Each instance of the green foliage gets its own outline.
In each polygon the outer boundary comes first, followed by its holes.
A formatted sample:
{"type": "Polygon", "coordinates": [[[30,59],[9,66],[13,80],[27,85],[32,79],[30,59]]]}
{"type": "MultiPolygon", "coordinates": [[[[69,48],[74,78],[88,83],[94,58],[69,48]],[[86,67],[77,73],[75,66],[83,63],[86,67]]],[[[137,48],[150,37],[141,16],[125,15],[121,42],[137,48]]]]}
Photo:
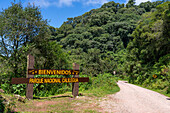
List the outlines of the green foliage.
{"type": "Polygon", "coordinates": [[[42,19],[41,13],[39,8],[28,4],[28,6],[23,8],[22,4],[20,3],[12,3],[12,6],[11,6],[4,10],[0,13],[0,66],[2,70],[0,70],[0,84],[2,89],[5,89],[6,93],[14,93],[22,95],[25,95],[25,89],[24,91],[22,90],[26,88],[24,87],[26,86],[21,84],[17,85],[14,85],[10,84],[12,77],[26,77],[27,57],[28,53],[29,54],[33,55],[35,59],[35,63],[34,67],[37,68],[42,69],[47,69],[52,68],[57,69],[61,69],[65,68],[66,69],[70,67],[66,53],[64,53],[60,45],[53,41],[49,41],[54,37],[50,35],[56,35],[56,29],[52,27],[48,26],[47,21],[42,19]]]}
{"type": "Polygon", "coordinates": [[[79,85],[79,91],[83,91],[88,90],[92,87],[92,82],[93,84],[92,77],[91,76],[83,75],[82,74],[78,76],[83,77],[89,77],[89,82],[80,82],[79,85]]]}
{"type": "Polygon", "coordinates": [[[3,100],[1,96],[0,98],[0,112],[3,113],[5,108],[5,105],[3,104],[3,100]]]}
{"type": "Polygon", "coordinates": [[[114,75],[107,73],[103,73],[105,74],[100,74],[96,76],[98,77],[93,77],[86,75],[81,75],[80,73],[80,77],[89,77],[89,82],[87,83],[81,83],[80,81],[79,86],[79,91],[87,92],[91,93],[96,96],[103,96],[107,94],[112,94],[119,91],[119,88],[116,83],[118,79],[117,77],[113,76],[114,75]]]}
{"type": "Polygon", "coordinates": [[[128,56],[127,58],[128,62],[126,66],[128,68],[124,69],[129,76],[129,81],[132,83],[140,84],[151,89],[160,90],[164,93],[170,93],[169,90],[170,86],[169,75],[170,55],[169,36],[170,35],[169,30],[169,14],[170,14],[169,10],[169,6],[170,2],[166,2],[162,4],[157,6],[155,11],[153,12],[146,13],[142,15],[143,17],[139,22],[139,24],[133,32],[132,35],[134,39],[128,44],[127,48],[128,52],[128,56]],[[154,75],[158,76],[155,78],[152,76],[154,75]]]}
{"type": "Polygon", "coordinates": [[[25,94],[26,85],[24,84],[16,84],[18,85],[13,85],[14,94],[25,95],[26,93],[25,94]]]}
{"type": "Polygon", "coordinates": [[[38,8],[38,7],[33,6],[29,5],[27,7],[23,8],[21,3],[12,3],[12,7],[11,5],[8,9],[3,10],[0,14],[0,19],[1,23],[0,27],[0,55],[2,59],[7,61],[7,64],[3,63],[4,67],[8,67],[8,66],[12,69],[8,71],[7,72],[8,75],[11,71],[13,73],[12,76],[9,76],[10,80],[9,78],[10,81],[12,77],[18,77],[20,70],[20,66],[19,62],[23,62],[21,61],[25,59],[21,59],[24,53],[24,52],[19,49],[23,47],[23,46],[26,47],[26,45],[34,41],[46,39],[48,38],[46,36],[48,35],[47,30],[47,21],[42,19],[41,14],[38,8]],[[43,37],[39,37],[43,35],[45,35],[43,37]]]}
{"type": "Polygon", "coordinates": [[[117,80],[118,79],[111,74],[108,74],[106,73],[104,74],[100,74],[96,77],[90,77],[91,81],[90,79],[90,86],[88,92],[92,93],[96,96],[103,96],[107,94],[112,94],[119,91],[119,88],[116,83],[117,80]],[[92,81],[94,82],[91,82],[92,81]]]}
{"type": "MultiPolygon", "coordinates": [[[[142,19],[136,29],[133,33],[132,35],[134,38],[132,42],[134,44],[129,43],[128,48],[131,52],[131,54],[135,55],[138,59],[142,61],[142,63],[146,63],[145,64],[149,62],[152,64],[158,61],[160,57],[161,57],[169,53],[170,52],[166,50],[170,50],[169,45],[169,38],[166,36],[170,34],[168,32],[164,33],[165,30],[162,29],[166,29],[164,24],[162,23],[165,23],[164,18],[166,14],[167,13],[163,13],[166,12],[168,8],[168,2],[157,7],[157,11],[156,11],[152,13],[147,13],[144,15],[143,16],[147,19],[142,19]],[[136,52],[133,51],[136,50],[136,52]]],[[[169,25],[169,23],[166,23],[166,25],[169,25]]]]}
{"type": "MultiPolygon", "coordinates": [[[[34,96],[46,97],[50,95],[62,94],[63,93],[71,91],[71,83],[56,83],[52,84],[34,84],[34,88],[33,86],[34,92],[34,96]]],[[[36,78],[42,78],[40,77],[51,78],[61,78],[65,77],[63,78],[71,77],[71,74],[70,76],[58,75],[35,75],[36,78]]]]}
{"type": "Polygon", "coordinates": [[[127,8],[132,7],[134,6],[135,2],[135,0],[129,0],[127,4],[126,5],[127,8]]]}
{"type": "Polygon", "coordinates": [[[18,62],[22,61],[21,60],[19,57],[24,53],[19,49],[23,46],[26,46],[26,44],[31,43],[29,42],[45,39],[47,39],[47,37],[44,37],[48,35],[47,30],[47,21],[42,19],[41,14],[38,8],[38,7],[33,6],[29,5],[27,7],[23,8],[21,3],[12,3],[12,7],[11,5],[8,9],[3,10],[0,14],[1,21],[0,36],[1,40],[0,41],[0,53],[2,58],[8,60],[8,64],[12,69],[13,74],[14,72],[14,76],[16,76],[19,74],[18,71],[18,66],[19,66],[18,62]],[[41,37],[39,37],[43,35],[45,36],[41,37]]]}
{"type": "MultiPolygon", "coordinates": [[[[107,58],[107,54],[108,52],[112,52],[115,54],[122,49],[126,48],[129,42],[134,37],[130,36],[135,29],[138,21],[143,13],[150,11],[145,9],[145,5],[137,6],[133,4],[135,4],[134,0],[130,0],[127,5],[128,7],[124,7],[124,4],[121,4],[113,2],[105,3],[101,8],[95,9],[92,10],[80,16],[72,18],[68,18],[68,21],[64,22],[61,27],[57,29],[53,39],[58,41],[69,54],[69,57],[70,61],[79,63],[82,67],[83,67],[81,71],[83,74],[96,75],[100,73],[107,72],[112,72],[113,70],[113,64],[111,63],[117,63],[117,60],[116,62],[112,62],[112,60],[107,58]],[[95,59],[94,55],[91,55],[94,54],[98,56],[97,61],[98,59],[97,63],[95,60],[91,60],[91,59],[95,59]],[[95,49],[93,53],[92,54],[91,50],[95,49]]],[[[153,8],[157,7],[156,6],[157,2],[149,3],[152,7],[153,8]]],[[[109,58],[111,58],[110,55],[109,58]]]]}
{"type": "Polygon", "coordinates": [[[3,94],[2,96],[0,92],[0,112],[3,113],[9,113],[13,112],[15,107],[16,107],[15,103],[16,103],[14,98],[9,99],[11,100],[7,99],[3,94]]]}

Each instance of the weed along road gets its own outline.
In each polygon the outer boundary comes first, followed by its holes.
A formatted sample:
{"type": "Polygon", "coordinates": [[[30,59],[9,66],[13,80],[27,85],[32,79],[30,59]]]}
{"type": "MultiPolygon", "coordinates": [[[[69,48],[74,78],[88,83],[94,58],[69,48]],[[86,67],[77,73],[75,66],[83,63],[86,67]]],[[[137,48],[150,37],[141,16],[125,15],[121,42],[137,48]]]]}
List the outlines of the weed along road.
{"type": "Polygon", "coordinates": [[[104,111],[111,113],[111,112],[116,113],[170,113],[170,102],[169,97],[167,97],[163,95],[158,93],[141,87],[127,83],[126,83],[123,81],[118,81],[118,83],[117,83],[120,88],[120,90],[118,93],[111,95],[110,95],[104,99],[100,102],[100,106],[104,109],[104,111]]]}

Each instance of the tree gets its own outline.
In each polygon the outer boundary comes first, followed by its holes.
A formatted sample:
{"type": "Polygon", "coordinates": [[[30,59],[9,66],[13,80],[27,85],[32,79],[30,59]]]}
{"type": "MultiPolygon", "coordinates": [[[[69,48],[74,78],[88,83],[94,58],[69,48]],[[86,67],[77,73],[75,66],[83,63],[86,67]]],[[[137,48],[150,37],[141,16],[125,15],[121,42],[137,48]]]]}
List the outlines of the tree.
{"type": "Polygon", "coordinates": [[[99,74],[104,72],[105,71],[103,67],[104,63],[100,56],[100,50],[95,48],[90,49],[88,50],[88,54],[84,54],[83,63],[82,73],[85,74],[93,76],[97,76],[99,74]]]}
{"type": "Polygon", "coordinates": [[[159,60],[159,58],[169,53],[170,51],[169,42],[169,38],[168,38],[170,34],[169,29],[170,24],[168,23],[169,19],[167,19],[169,14],[168,9],[169,8],[168,3],[165,3],[158,6],[156,11],[152,13],[147,13],[142,17],[146,19],[142,19],[136,29],[133,33],[132,36],[134,37],[133,44],[134,45],[129,45],[128,49],[131,50],[134,48],[138,48],[138,53],[137,51],[136,57],[141,60],[142,60],[142,62],[146,64],[146,63],[151,62],[149,63],[153,64],[159,60]],[[132,46],[133,48],[131,48],[132,46]]]}
{"type": "Polygon", "coordinates": [[[129,0],[127,4],[126,5],[127,8],[132,7],[134,6],[135,2],[135,0],[129,0]]]}
{"type": "MultiPolygon", "coordinates": [[[[54,37],[56,37],[56,38],[66,51],[75,52],[77,48],[79,53],[80,49],[85,55],[83,56],[88,56],[85,54],[90,54],[92,53],[88,50],[95,49],[100,50],[100,53],[96,53],[96,51],[95,50],[95,54],[99,54],[102,60],[107,59],[105,61],[110,63],[111,60],[107,58],[107,52],[112,52],[116,54],[118,52],[123,49],[127,48],[128,43],[134,38],[131,35],[134,30],[135,30],[139,20],[140,20],[143,14],[151,10],[153,11],[155,10],[151,8],[154,8],[159,4],[159,2],[155,2],[151,3],[149,2],[140,6],[135,5],[135,0],[129,0],[127,7],[124,7],[124,4],[115,3],[114,1],[106,3],[99,8],[98,9],[94,9],[90,11],[85,13],[81,16],[76,17],[72,18],[68,18],[68,21],[64,22],[62,26],[57,31],[58,35],[54,37]]],[[[83,61],[82,55],[78,55],[70,54],[70,59],[75,59],[79,58],[79,62],[83,61]]],[[[93,69],[97,72],[95,73],[97,73],[101,71],[96,68],[93,69]]],[[[82,67],[87,66],[87,62],[81,65],[82,67]]],[[[92,64],[94,63],[94,60],[92,60],[88,61],[92,64]]],[[[104,64],[105,66],[108,64],[104,64]]],[[[113,62],[116,63],[118,62],[113,62]]]]}
{"type": "MultiPolygon", "coordinates": [[[[26,53],[20,50],[22,47],[26,47],[27,45],[32,43],[37,44],[40,42],[47,40],[49,36],[47,21],[42,19],[41,12],[40,12],[38,7],[33,6],[29,4],[28,5],[27,7],[23,8],[22,4],[20,3],[12,3],[12,6],[11,6],[4,10],[0,13],[0,56],[5,60],[6,60],[12,69],[12,72],[15,78],[16,77],[19,75],[18,70],[19,62],[21,62],[20,56],[21,56],[26,53]]],[[[11,75],[10,80],[12,77],[11,75]]]]}
{"type": "Polygon", "coordinates": [[[132,35],[134,39],[129,43],[127,47],[128,53],[126,65],[123,67],[127,67],[128,68],[124,69],[127,74],[128,74],[130,78],[129,79],[131,82],[138,83],[142,84],[143,82],[141,81],[145,81],[144,84],[148,84],[153,77],[152,77],[148,75],[152,75],[156,73],[162,80],[167,77],[168,79],[169,74],[163,72],[164,74],[161,72],[162,67],[166,67],[162,70],[167,70],[170,63],[170,59],[169,61],[170,56],[169,35],[170,35],[169,28],[169,13],[170,15],[169,8],[169,2],[167,2],[157,6],[155,12],[149,12],[144,14],[142,19],[139,21],[138,25],[134,31],[133,31],[132,35]],[[162,77],[161,74],[164,75],[162,77]]]}

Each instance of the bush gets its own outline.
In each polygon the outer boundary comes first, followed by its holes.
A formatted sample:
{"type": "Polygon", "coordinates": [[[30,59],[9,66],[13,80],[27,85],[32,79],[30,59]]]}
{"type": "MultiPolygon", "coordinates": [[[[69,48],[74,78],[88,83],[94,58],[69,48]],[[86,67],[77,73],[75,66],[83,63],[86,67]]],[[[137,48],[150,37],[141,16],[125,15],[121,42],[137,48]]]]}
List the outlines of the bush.
{"type": "Polygon", "coordinates": [[[117,86],[116,81],[118,81],[118,78],[115,77],[111,74],[106,73],[104,74],[100,74],[96,77],[90,77],[88,92],[92,93],[96,96],[103,96],[107,94],[111,94],[119,91],[119,87],[117,86]]]}

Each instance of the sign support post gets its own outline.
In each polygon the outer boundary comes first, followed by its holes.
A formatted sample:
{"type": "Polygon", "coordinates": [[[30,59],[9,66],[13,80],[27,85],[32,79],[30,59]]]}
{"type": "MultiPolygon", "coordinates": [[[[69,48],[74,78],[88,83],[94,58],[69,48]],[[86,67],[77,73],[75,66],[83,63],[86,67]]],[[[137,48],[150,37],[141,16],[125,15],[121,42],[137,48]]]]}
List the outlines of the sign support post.
{"type": "Polygon", "coordinates": [[[79,64],[73,63],[73,70],[68,70],[46,69],[34,69],[34,57],[32,55],[28,55],[27,58],[27,71],[26,78],[12,78],[11,84],[21,84],[25,83],[27,84],[26,91],[26,98],[29,99],[33,99],[33,87],[34,83],[72,83],[72,94],[74,98],[77,96],[78,96],[79,88],[79,82],[89,82],[89,78],[87,77],[79,77],[79,64]],[[34,78],[34,75],[73,75],[73,77],[71,78],[34,78]]]}
{"type": "MultiPolygon", "coordinates": [[[[26,78],[33,78],[34,76],[35,75],[28,74],[28,69],[34,69],[34,57],[32,55],[28,55],[27,58],[27,73],[26,78]]],[[[26,91],[26,98],[29,99],[33,99],[33,85],[35,84],[27,84],[26,91]]]]}
{"type": "MultiPolygon", "coordinates": [[[[74,98],[77,96],[78,96],[79,88],[79,82],[75,82],[77,83],[72,83],[72,94],[74,98]]],[[[73,63],[73,70],[79,70],[79,64],[73,63]]],[[[72,77],[79,77],[79,74],[77,74],[72,77]]]]}

